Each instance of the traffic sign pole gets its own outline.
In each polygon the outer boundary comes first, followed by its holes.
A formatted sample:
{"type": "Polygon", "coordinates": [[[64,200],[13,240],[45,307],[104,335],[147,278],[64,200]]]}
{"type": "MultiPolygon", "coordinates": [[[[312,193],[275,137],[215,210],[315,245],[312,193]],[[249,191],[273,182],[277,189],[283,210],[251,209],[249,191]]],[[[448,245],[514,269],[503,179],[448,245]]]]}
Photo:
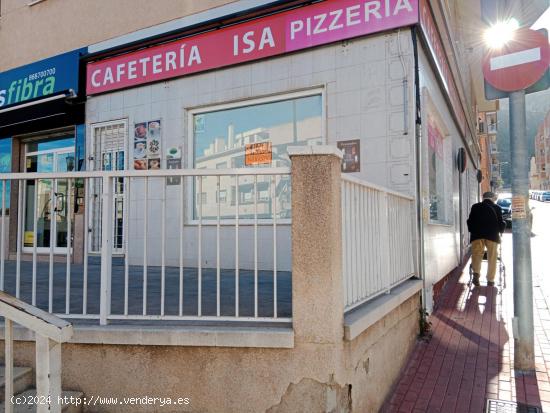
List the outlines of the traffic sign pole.
{"type": "Polygon", "coordinates": [[[501,92],[509,92],[510,122],[510,140],[512,168],[512,211],[513,257],[514,315],[513,321],[514,349],[514,366],[517,370],[530,371],[535,370],[532,276],[530,236],[531,237],[529,200],[528,196],[529,184],[529,159],[527,147],[525,95],[529,88],[536,84],[544,85],[539,81],[548,74],[550,52],[547,36],[543,33],[527,29],[519,29],[514,34],[514,39],[499,49],[489,50],[483,61],[483,71],[487,90],[487,84],[501,92]]]}
{"type": "Polygon", "coordinates": [[[535,370],[534,342],[533,303],[531,255],[531,242],[530,211],[528,203],[529,179],[529,163],[528,148],[526,136],[526,123],[525,90],[510,92],[509,99],[510,121],[510,136],[512,171],[512,198],[513,264],[514,310],[513,328],[514,332],[514,367],[518,370],[535,370]]]}

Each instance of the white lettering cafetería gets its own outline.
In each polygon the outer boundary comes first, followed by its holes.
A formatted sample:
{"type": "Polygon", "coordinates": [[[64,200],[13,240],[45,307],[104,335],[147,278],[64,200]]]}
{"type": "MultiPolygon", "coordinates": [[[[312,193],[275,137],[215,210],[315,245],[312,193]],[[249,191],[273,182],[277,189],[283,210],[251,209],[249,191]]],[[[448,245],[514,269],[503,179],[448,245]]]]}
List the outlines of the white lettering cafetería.
{"type": "Polygon", "coordinates": [[[94,87],[100,87],[138,78],[145,77],[151,74],[156,75],[189,67],[200,65],[202,61],[200,50],[197,45],[192,45],[188,47],[184,44],[176,51],[170,51],[163,53],[138,58],[117,64],[115,67],[107,66],[103,68],[98,68],[93,71],[91,75],[91,82],[94,87]]]}
{"type": "Polygon", "coordinates": [[[342,29],[363,23],[367,23],[375,19],[380,20],[388,17],[395,16],[403,12],[414,12],[409,0],[398,0],[395,2],[388,0],[374,0],[372,1],[367,1],[362,4],[357,4],[344,8],[337,9],[302,19],[294,20],[290,22],[290,39],[294,40],[298,35],[313,36],[328,32],[342,29]]]}

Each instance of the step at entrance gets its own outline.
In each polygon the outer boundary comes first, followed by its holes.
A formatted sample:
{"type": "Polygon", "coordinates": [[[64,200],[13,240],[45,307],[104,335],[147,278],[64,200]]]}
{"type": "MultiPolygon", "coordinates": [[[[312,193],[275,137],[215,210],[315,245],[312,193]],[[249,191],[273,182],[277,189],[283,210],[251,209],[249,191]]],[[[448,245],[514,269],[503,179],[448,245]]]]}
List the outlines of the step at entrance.
{"type": "MultiPolygon", "coordinates": [[[[33,388],[35,379],[33,369],[29,367],[14,367],[13,371],[14,381],[14,386],[13,391],[16,396],[19,396],[23,399],[32,399],[36,394],[36,389],[33,388]]],[[[0,412],[5,411],[5,404],[4,400],[5,392],[5,366],[1,365],[0,370],[0,412]]],[[[36,405],[27,404],[29,405],[14,405],[13,408],[14,413],[21,413],[36,412],[36,405]]],[[[67,413],[78,413],[82,412],[82,406],[67,403],[62,406],[62,412],[67,413]]],[[[70,397],[83,399],[83,393],[76,391],[62,391],[62,397],[70,398],[70,397]]]]}
{"type": "MultiPolygon", "coordinates": [[[[15,395],[33,386],[34,382],[34,377],[32,368],[28,367],[14,367],[13,372],[14,380],[14,384],[13,391],[15,395]]],[[[1,365],[0,368],[0,402],[4,402],[5,390],[5,366],[1,365]]]]}

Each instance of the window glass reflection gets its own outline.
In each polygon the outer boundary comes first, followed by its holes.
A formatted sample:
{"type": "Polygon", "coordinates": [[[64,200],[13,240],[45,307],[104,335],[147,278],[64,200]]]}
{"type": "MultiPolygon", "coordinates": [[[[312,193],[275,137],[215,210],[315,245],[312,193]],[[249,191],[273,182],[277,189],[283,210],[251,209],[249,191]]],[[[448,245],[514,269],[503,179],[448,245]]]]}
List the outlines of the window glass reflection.
{"type": "MultiPolygon", "coordinates": [[[[322,113],[322,99],[321,94],[297,98],[243,106],[193,115],[194,145],[194,168],[218,169],[251,167],[255,168],[270,167],[289,167],[290,163],[287,150],[289,146],[315,145],[323,143],[322,113]],[[258,164],[246,164],[245,152],[252,144],[265,143],[271,145],[271,159],[258,164]]],[[[275,214],[277,218],[290,218],[290,186],[289,177],[257,176],[241,176],[237,192],[235,177],[221,177],[218,189],[217,177],[202,177],[202,194],[198,196],[198,181],[195,182],[194,211],[194,218],[212,219],[217,217],[218,201],[220,205],[220,214],[222,218],[234,218],[236,213],[236,204],[239,203],[239,217],[269,219],[275,214]],[[274,203],[272,199],[272,193],[276,194],[274,203]]]]}

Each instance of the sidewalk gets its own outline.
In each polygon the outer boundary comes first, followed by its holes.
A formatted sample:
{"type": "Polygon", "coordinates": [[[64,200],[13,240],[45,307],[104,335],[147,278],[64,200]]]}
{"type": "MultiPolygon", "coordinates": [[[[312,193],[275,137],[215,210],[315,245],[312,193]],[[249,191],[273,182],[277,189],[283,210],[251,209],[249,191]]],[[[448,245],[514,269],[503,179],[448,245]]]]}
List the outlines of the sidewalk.
{"type": "MultiPolygon", "coordinates": [[[[430,317],[433,335],[430,340],[418,343],[390,399],[381,411],[386,412],[425,412],[434,413],[469,412],[484,413],[488,399],[498,399],[541,408],[545,412],[550,413],[550,314],[540,288],[534,287],[534,311],[536,343],[536,374],[524,375],[513,370],[513,342],[511,321],[513,306],[511,263],[507,268],[496,287],[486,287],[482,277],[482,287],[468,287],[468,263],[459,280],[451,280],[439,302],[439,307],[430,317]]],[[[501,404],[500,408],[490,412],[536,412],[536,409],[512,408],[501,404]]]]}

